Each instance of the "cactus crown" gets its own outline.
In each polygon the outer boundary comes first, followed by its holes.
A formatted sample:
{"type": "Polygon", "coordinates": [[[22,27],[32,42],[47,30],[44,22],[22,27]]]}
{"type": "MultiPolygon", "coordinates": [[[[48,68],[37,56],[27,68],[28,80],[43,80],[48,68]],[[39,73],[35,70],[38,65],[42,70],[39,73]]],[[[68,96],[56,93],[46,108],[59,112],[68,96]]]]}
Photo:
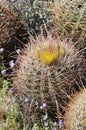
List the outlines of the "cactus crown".
{"type": "Polygon", "coordinates": [[[59,46],[59,44],[53,45],[55,44],[50,43],[48,44],[46,46],[46,44],[39,46],[38,44],[36,51],[36,58],[44,63],[49,65],[54,61],[58,59],[63,53],[64,55],[65,49],[64,48],[59,46]]]}

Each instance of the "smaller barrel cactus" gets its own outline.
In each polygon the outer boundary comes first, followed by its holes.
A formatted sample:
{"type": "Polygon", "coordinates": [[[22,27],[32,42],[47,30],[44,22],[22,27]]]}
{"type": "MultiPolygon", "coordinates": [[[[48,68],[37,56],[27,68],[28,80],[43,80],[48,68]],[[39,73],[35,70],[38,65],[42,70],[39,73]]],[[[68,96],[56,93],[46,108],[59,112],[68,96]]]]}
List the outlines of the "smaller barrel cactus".
{"type": "Polygon", "coordinates": [[[85,101],[86,97],[86,89],[81,90],[79,93],[78,93],[74,95],[73,99],[70,101],[66,110],[66,113],[64,117],[65,125],[65,130],[85,130],[86,128],[86,99],[85,101]]]}

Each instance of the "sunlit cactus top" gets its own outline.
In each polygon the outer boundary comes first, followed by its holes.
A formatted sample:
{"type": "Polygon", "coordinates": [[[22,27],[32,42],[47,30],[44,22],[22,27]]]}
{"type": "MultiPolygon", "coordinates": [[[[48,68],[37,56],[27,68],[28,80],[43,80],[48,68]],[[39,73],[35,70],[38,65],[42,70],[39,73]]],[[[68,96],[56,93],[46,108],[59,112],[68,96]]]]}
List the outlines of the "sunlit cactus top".
{"type": "Polygon", "coordinates": [[[65,51],[66,50],[57,43],[58,44],[47,43],[49,44],[40,45],[42,46],[39,45],[37,46],[36,51],[36,59],[48,65],[49,65],[56,60],[60,58],[58,57],[61,57],[64,53],[65,51]]]}

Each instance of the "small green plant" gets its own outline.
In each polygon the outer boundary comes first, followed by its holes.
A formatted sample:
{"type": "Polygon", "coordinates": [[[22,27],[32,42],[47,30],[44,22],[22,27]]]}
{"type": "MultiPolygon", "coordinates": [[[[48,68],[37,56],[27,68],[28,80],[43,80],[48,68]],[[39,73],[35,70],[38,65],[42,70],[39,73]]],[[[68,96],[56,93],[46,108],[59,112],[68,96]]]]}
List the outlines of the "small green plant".
{"type": "Polygon", "coordinates": [[[41,120],[40,118],[40,123],[39,124],[35,123],[32,128],[31,130],[60,130],[58,129],[64,127],[62,126],[61,126],[60,122],[59,124],[55,121],[51,121],[53,120],[49,118],[47,113],[46,115],[42,115],[41,120]]]}
{"type": "MultiPolygon", "coordinates": [[[[0,128],[2,123],[3,124],[5,120],[4,118],[5,114],[6,114],[4,109],[2,108],[4,99],[7,89],[7,83],[4,79],[2,83],[3,83],[3,90],[0,86],[0,128]]],[[[1,85],[2,85],[2,84],[1,83],[1,85]]]]}
{"type": "Polygon", "coordinates": [[[20,130],[23,126],[22,121],[22,117],[20,112],[19,112],[17,104],[16,104],[14,99],[8,92],[9,88],[7,87],[10,85],[8,81],[3,79],[2,86],[2,88],[0,88],[0,130],[9,130],[7,129],[12,130],[20,130]]]}
{"type": "Polygon", "coordinates": [[[7,129],[12,130],[18,130],[22,129],[23,130],[22,118],[21,113],[20,113],[17,105],[15,104],[17,103],[13,103],[11,102],[13,101],[9,101],[12,103],[6,105],[8,105],[8,107],[6,111],[6,120],[4,128],[4,130],[9,130],[7,129]],[[9,107],[9,105],[10,105],[10,106],[9,107]]]}
{"type": "Polygon", "coordinates": [[[66,113],[64,117],[65,125],[65,130],[85,130],[86,128],[86,99],[85,101],[86,97],[86,89],[84,89],[82,90],[78,93],[74,95],[74,96],[68,104],[67,108],[66,109],[66,113]]]}
{"type": "Polygon", "coordinates": [[[76,85],[76,81],[78,84],[79,82],[80,67],[81,67],[79,58],[81,58],[81,56],[74,47],[73,43],[69,44],[68,44],[66,40],[63,41],[59,39],[60,38],[55,39],[49,34],[47,38],[44,38],[41,34],[38,38],[37,36],[37,40],[30,39],[31,41],[31,47],[29,44],[27,47],[18,58],[16,64],[17,64],[16,69],[14,72],[15,73],[14,82],[14,87],[15,95],[17,99],[16,101],[19,105],[22,113],[25,120],[26,130],[32,128],[35,123],[37,124],[40,123],[41,117],[45,113],[47,112],[50,118],[53,119],[57,119],[61,118],[61,114],[60,107],[64,105],[67,101],[67,95],[71,94],[74,90],[75,90],[74,85],[76,85]]]}

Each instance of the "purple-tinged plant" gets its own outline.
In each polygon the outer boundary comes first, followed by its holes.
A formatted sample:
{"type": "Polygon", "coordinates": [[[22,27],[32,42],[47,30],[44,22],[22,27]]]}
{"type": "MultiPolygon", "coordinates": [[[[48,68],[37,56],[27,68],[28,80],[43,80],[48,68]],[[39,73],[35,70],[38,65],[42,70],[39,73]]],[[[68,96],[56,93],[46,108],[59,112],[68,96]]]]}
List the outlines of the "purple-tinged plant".
{"type": "Polygon", "coordinates": [[[19,49],[17,49],[16,52],[18,54],[20,54],[21,50],[19,49]]]}
{"type": "Polygon", "coordinates": [[[6,74],[6,70],[5,69],[1,71],[1,74],[4,75],[6,74]]]}
{"type": "Polygon", "coordinates": [[[15,97],[13,97],[12,100],[14,102],[16,102],[17,98],[15,97]]]}
{"type": "Polygon", "coordinates": [[[43,103],[40,107],[41,110],[45,109],[47,105],[45,104],[47,103],[43,103]]]}
{"type": "Polygon", "coordinates": [[[25,98],[25,102],[28,103],[26,102],[30,102],[30,98],[25,98]]]}
{"type": "Polygon", "coordinates": [[[57,128],[55,127],[53,127],[52,130],[57,130],[57,128]]]}
{"type": "Polygon", "coordinates": [[[57,122],[55,122],[57,121],[53,122],[53,126],[57,126],[57,122]]]}
{"type": "Polygon", "coordinates": [[[9,64],[12,69],[15,65],[14,61],[12,59],[9,63],[9,64]]]}
{"type": "Polygon", "coordinates": [[[9,89],[9,93],[12,94],[14,93],[14,91],[11,87],[11,89],[9,89]]]}
{"type": "Polygon", "coordinates": [[[44,124],[45,127],[48,127],[49,124],[48,121],[45,121],[44,124]]]}
{"type": "Polygon", "coordinates": [[[47,120],[48,118],[48,114],[46,114],[45,116],[44,114],[43,120],[47,120]]]}
{"type": "Polygon", "coordinates": [[[39,103],[38,101],[37,101],[34,102],[37,107],[39,103]]]}
{"type": "Polygon", "coordinates": [[[4,48],[0,48],[0,52],[1,54],[4,50],[4,48]]]}

